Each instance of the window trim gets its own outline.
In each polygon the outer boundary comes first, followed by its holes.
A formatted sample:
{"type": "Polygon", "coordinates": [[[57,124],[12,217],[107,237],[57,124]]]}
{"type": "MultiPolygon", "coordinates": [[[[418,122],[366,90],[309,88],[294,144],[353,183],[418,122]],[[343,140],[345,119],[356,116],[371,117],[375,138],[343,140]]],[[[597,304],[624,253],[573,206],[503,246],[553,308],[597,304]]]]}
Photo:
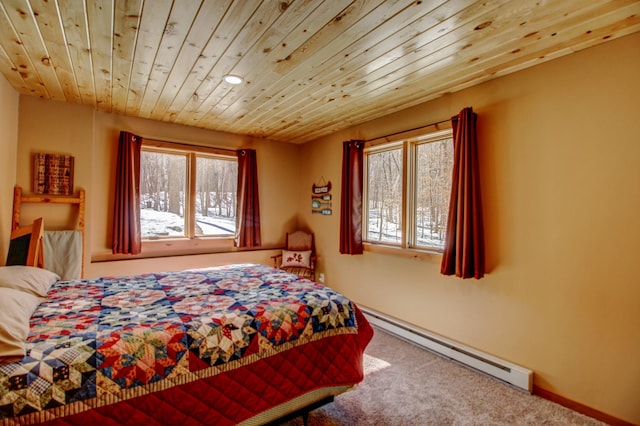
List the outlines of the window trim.
{"type": "MultiPolygon", "coordinates": [[[[398,149],[402,149],[403,161],[403,165],[405,164],[406,148],[405,150],[406,141],[395,141],[397,142],[381,143],[369,147],[365,146],[363,161],[363,169],[365,172],[365,176],[363,188],[363,202],[367,204],[369,188],[368,181],[369,153],[379,153],[398,149]]],[[[379,246],[381,245],[389,247],[404,248],[405,232],[402,233],[401,243],[383,242],[376,243],[370,242],[367,238],[367,232],[369,219],[368,214],[368,207],[363,209],[362,220],[362,228],[363,244],[371,244],[379,246]]],[[[402,220],[402,226],[404,227],[407,213],[406,208],[406,186],[404,182],[406,178],[406,167],[403,167],[403,180],[401,200],[402,200],[402,212],[400,213],[402,220]]]]}
{"type": "Polygon", "coordinates": [[[195,235],[196,187],[196,177],[197,169],[195,165],[198,157],[205,158],[216,158],[228,161],[237,161],[237,155],[235,150],[226,149],[150,139],[143,139],[141,151],[184,155],[186,159],[186,186],[185,190],[189,196],[189,202],[184,205],[185,225],[185,237],[173,236],[150,238],[141,237],[143,251],[152,256],[159,253],[165,253],[169,251],[181,254],[203,253],[219,249],[228,249],[232,247],[235,234],[227,235],[211,235],[199,236],[195,235]]]}
{"type": "Polygon", "coordinates": [[[417,220],[416,214],[411,214],[416,210],[417,200],[417,157],[416,153],[418,145],[453,138],[453,131],[450,121],[447,125],[434,125],[421,129],[421,134],[416,134],[416,130],[398,133],[395,138],[380,138],[365,144],[365,152],[363,164],[365,175],[365,184],[363,190],[363,197],[364,203],[368,203],[368,154],[401,148],[403,157],[402,180],[402,234],[400,243],[368,241],[368,206],[364,206],[363,211],[362,230],[364,251],[413,258],[423,260],[431,260],[435,256],[440,259],[445,248],[429,246],[417,246],[415,232],[417,220]]]}

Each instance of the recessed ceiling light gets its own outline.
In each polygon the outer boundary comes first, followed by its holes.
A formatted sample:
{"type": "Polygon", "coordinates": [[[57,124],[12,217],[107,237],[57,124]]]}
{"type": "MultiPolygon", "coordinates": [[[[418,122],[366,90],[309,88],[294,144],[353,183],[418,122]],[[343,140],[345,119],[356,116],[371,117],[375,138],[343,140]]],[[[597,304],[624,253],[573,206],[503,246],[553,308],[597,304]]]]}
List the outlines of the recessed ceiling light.
{"type": "Polygon", "coordinates": [[[225,81],[230,84],[237,85],[241,84],[245,81],[244,80],[242,77],[235,75],[226,75],[223,77],[224,81],[225,81]]]}

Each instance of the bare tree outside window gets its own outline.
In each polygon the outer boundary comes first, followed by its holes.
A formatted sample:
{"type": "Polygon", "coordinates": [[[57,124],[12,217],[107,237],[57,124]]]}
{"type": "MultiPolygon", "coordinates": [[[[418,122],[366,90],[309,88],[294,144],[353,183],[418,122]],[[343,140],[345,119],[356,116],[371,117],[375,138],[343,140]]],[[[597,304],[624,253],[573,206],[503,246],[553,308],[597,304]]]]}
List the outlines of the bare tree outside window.
{"type": "Polygon", "coordinates": [[[433,142],[416,145],[416,169],[417,173],[416,186],[416,204],[415,241],[416,246],[433,247],[443,247],[450,198],[453,161],[453,143],[452,138],[433,142]]]}
{"type": "Polygon", "coordinates": [[[368,229],[366,234],[368,240],[389,243],[400,243],[402,239],[402,148],[368,154],[368,169],[367,173],[368,191],[368,229]]]}
{"type": "Polygon", "coordinates": [[[141,158],[141,203],[140,207],[142,234],[143,239],[176,238],[189,238],[207,236],[230,236],[235,234],[237,169],[237,160],[233,157],[207,155],[192,151],[174,149],[166,150],[159,148],[147,148],[143,147],[141,158]],[[185,213],[192,210],[186,206],[192,205],[190,199],[193,193],[194,197],[195,211],[185,217],[185,213]],[[188,171],[195,167],[195,182],[188,180],[188,171]]]}
{"type": "Polygon", "coordinates": [[[396,245],[406,248],[443,250],[451,189],[451,177],[453,162],[453,143],[450,130],[422,136],[415,139],[370,147],[365,150],[366,166],[366,202],[364,206],[366,221],[363,233],[366,243],[396,245]]]}
{"type": "Polygon", "coordinates": [[[176,215],[184,217],[184,200],[185,188],[184,184],[185,178],[185,165],[184,156],[181,156],[164,154],[168,159],[168,167],[165,169],[167,173],[168,191],[168,211],[176,215]]]}
{"type": "Polygon", "coordinates": [[[141,164],[140,193],[142,238],[172,237],[185,237],[184,197],[187,159],[185,155],[179,155],[141,150],[141,164]]]}
{"type": "Polygon", "coordinates": [[[206,235],[235,234],[237,170],[237,161],[233,161],[222,159],[201,156],[197,156],[196,161],[197,172],[196,179],[196,192],[197,196],[196,209],[196,236],[206,235]]]}

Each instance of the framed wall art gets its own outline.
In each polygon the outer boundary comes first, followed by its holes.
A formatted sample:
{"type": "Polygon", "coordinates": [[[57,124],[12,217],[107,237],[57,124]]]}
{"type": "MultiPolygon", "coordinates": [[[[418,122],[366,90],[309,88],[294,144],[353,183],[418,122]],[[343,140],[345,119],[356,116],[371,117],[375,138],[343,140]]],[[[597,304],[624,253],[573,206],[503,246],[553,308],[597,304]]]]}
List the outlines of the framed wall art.
{"type": "Polygon", "coordinates": [[[34,168],[33,191],[37,194],[60,195],[72,195],[74,187],[74,157],[67,155],[36,153],[34,156],[34,168]]]}

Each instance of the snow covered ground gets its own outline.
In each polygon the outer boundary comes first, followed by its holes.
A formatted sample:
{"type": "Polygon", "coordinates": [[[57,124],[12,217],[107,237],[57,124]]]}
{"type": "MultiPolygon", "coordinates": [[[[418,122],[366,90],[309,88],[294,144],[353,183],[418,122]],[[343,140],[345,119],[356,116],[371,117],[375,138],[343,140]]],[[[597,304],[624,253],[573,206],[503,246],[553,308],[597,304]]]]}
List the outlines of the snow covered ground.
{"type": "MultiPolygon", "coordinates": [[[[184,237],[184,218],[178,215],[167,212],[160,212],[150,209],[141,209],[141,225],[143,238],[172,237],[184,237]]],[[[196,220],[196,225],[201,229],[202,235],[210,236],[235,235],[235,218],[228,218],[197,215],[196,220]]]]}
{"type": "MultiPolygon", "coordinates": [[[[141,225],[143,238],[180,237],[184,237],[184,217],[168,212],[160,212],[150,209],[141,209],[141,225]]],[[[215,236],[234,235],[236,227],[235,218],[196,215],[196,223],[204,236],[215,236]]],[[[398,244],[401,240],[401,231],[398,225],[385,220],[382,236],[377,226],[378,220],[373,214],[369,219],[369,231],[368,240],[398,244]]],[[[424,236],[418,236],[417,245],[425,247],[442,247],[443,243],[442,238],[435,234],[431,239],[427,231],[424,236]]]]}
{"type": "MultiPolygon", "coordinates": [[[[368,221],[368,234],[366,238],[372,242],[382,242],[394,244],[400,244],[402,239],[402,230],[400,225],[386,220],[382,224],[382,232],[380,232],[379,210],[370,209],[368,221]]],[[[431,235],[425,223],[424,230],[422,226],[418,226],[418,234],[416,240],[416,246],[423,247],[442,248],[444,245],[444,237],[437,234],[431,235]]]]}

